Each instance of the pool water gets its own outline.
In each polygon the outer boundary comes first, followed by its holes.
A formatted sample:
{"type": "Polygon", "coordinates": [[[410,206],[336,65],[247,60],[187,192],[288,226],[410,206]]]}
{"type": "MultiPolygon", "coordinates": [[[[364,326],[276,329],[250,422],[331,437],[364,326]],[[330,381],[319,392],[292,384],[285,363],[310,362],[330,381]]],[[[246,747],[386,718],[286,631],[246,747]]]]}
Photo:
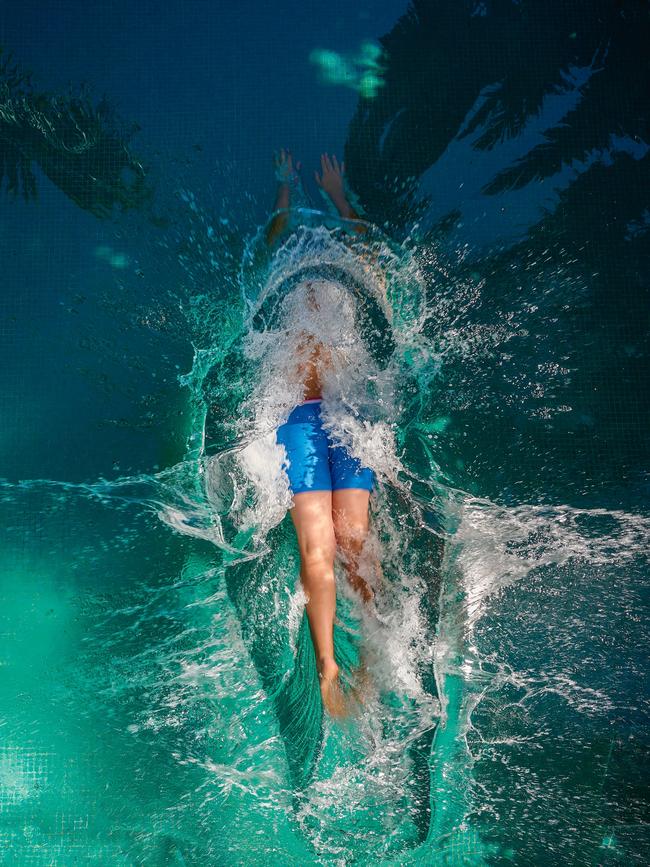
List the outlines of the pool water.
{"type": "Polygon", "coordinates": [[[92,14],[74,0],[49,11],[47,35],[38,3],[0,12],[1,40],[20,70],[34,70],[32,89],[3,66],[0,114],[5,169],[2,218],[3,536],[0,577],[0,863],[13,865],[646,864],[650,853],[647,818],[648,460],[650,133],[647,128],[650,12],[643,2],[382,2],[301,4],[113,4],[92,14]],[[298,575],[298,555],[274,431],[293,405],[290,339],[304,327],[347,346],[346,364],[332,371],[325,424],[377,473],[368,554],[382,564],[376,618],[367,613],[339,575],[335,649],[353,711],[343,722],[324,716],[298,575]],[[286,145],[303,161],[304,192],[290,213],[290,230],[274,251],[264,241],[273,200],[272,150],[286,145]],[[310,176],[323,149],[346,157],[348,181],[364,214],[362,235],[330,211],[310,176]],[[68,81],[107,95],[103,110],[81,114],[64,101],[68,81]],[[300,301],[304,276],[331,281],[316,314],[300,301]]]}

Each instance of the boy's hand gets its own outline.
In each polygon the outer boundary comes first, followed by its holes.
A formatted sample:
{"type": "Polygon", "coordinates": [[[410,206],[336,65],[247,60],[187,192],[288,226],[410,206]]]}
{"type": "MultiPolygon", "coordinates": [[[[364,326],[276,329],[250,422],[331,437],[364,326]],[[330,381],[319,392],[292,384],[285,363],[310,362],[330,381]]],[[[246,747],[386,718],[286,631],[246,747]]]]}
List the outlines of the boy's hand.
{"type": "Polygon", "coordinates": [[[318,185],[329,197],[341,215],[347,218],[354,216],[353,212],[346,198],[344,183],[345,163],[339,164],[335,155],[330,159],[329,154],[321,154],[321,175],[315,172],[315,180],[318,185]]]}
{"type": "Polygon", "coordinates": [[[340,166],[335,155],[332,156],[331,161],[328,154],[321,154],[321,167],[322,173],[320,177],[317,171],[314,173],[316,182],[330,197],[335,204],[341,201],[345,201],[345,197],[343,181],[343,177],[345,169],[345,165],[343,162],[340,166]]]}
{"type": "Polygon", "coordinates": [[[294,169],[291,152],[282,148],[279,153],[274,151],[274,157],[275,175],[279,184],[291,187],[299,183],[299,178],[298,173],[301,167],[301,163],[297,162],[294,169]]]}

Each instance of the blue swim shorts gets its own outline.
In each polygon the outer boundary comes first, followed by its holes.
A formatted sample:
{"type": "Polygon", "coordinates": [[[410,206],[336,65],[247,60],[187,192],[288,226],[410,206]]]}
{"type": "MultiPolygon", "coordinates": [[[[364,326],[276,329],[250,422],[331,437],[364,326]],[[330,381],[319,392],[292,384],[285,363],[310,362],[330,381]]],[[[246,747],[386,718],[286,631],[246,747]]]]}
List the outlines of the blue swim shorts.
{"type": "Polygon", "coordinates": [[[320,399],[300,404],[293,409],[286,423],[277,429],[277,442],[285,447],[288,464],[284,464],[289,480],[290,488],[293,494],[319,490],[334,490],[350,488],[372,491],[374,475],[372,470],[363,466],[359,460],[351,456],[344,446],[333,444],[322,425],[320,399]]]}

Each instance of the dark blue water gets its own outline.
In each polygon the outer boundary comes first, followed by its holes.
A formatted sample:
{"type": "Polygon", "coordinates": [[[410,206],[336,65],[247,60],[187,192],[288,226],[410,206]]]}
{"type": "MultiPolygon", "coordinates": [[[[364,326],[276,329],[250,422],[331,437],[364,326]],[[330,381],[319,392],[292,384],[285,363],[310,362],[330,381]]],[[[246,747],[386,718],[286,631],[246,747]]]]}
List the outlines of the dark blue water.
{"type": "Polygon", "coordinates": [[[602,864],[647,862],[647,614],[650,223],[649,6],[644,2],[463,2],[327,4],[118,3],[90,8],[75,2],[0,9],[0,45],[14,56],[0,76],[0,202],[3,570],[0,583],[0,864],[301,864],[431,863],[602,864]],[[378,326],[358,332],[372,389],[355,379],[345,398],[375,425],[366,441],[381,481],[373,509],[376,543],[390,584],[384,605],[389,631],[375,634],[343,593],[338,648],[352,669],[366,652],[377,687],[347,729],[322,718],[296,579],[295,543],[273,480],[257,472],[277,370],[260,349],[273,331],[248,315],[268,286],[283,288],[317,257],[366,293],[355,314],[378,326]],[[301,159],[310,210],[295,213],[296,238],[273,263],[258,241],[273,204],[272,150],[286,145],[301,159]],[[371,226],[362,252],[326,214],[311,173],[323,150],[345,156],[349,181],[371,226]],[[97,114],[72,124],[64,106],[85,82],[97,114]],[[90,163],[80,156],[93,134],[99,138],[90,163]],[[379,270],[362,270],[370,248],[379,270]]]}

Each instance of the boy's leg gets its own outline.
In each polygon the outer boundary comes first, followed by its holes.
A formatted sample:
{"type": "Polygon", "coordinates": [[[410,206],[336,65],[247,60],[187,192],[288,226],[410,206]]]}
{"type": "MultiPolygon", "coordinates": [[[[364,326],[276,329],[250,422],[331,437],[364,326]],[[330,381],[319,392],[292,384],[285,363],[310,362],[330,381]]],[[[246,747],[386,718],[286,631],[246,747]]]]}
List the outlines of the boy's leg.
{"type": "Polygon", "coordinates": [[[369,519],[368,515],[370,491],[363,489],[345,488],[332,491],[332,516],[335,535],[338,546],[343,555],[348,579],[355,590],[360,593],[364,601],[369,602],[373,597],[373,592],[367,582],[359,573],[360,557],[368,533],[369,519]]]}
{"type": "Polygon", "coordinates": [[[306,608],[321,681],[321,692],[324,704],[333,715],[344,713],[342,699],[337,682],[338,668],[334,658],[333,630],[336,608],[336,588],[334,572],[334,561],[336,546],[332,517],[332,492],[328,490],[299,493],[294,495],[294,506],[291,513],[297,535],[301,561],[301,581],[308,600],[306,608]]]}

